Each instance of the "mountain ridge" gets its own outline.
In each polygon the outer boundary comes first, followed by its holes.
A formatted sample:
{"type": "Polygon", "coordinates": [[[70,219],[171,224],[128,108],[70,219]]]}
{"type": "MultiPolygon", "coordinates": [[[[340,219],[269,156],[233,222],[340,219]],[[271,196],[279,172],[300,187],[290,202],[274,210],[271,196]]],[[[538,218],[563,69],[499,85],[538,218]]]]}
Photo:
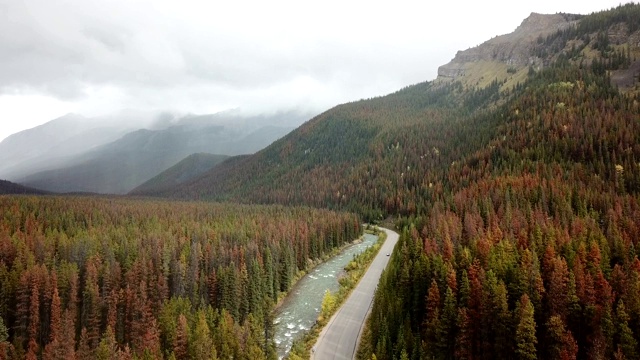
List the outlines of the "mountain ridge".
{"type": "Polygon", "coordinates": [[[470,63],[474,63],[482,60],[499,62],[517,68],[532,66],[539,68],[544,65],[544,59],[531,54],[531,50],[539,37],[544,37],[576,25],[577,19],[582,16],[571,14],[539,14],[534,12],[528,17],[511,33],[495,37],[475,47],[462,51],[458,51],[452,61],[438,68],[438,79],[455,79],[464,75],[470,63]]]}
{"type": "Polygon", "coordinates": [[[285,124],[296,123],[304,115],[294,112],[277,113],[273,115],[249,117],[240,114],[226,113],[203,115],[187,115],[177,119],[153,122],[151,127],[126,132],[118,138],[106,143],[98,144],[78,154],[64,158],[59,163],[45,157],[38,162],[31,162],[30,165],[40,166],[41,171],[22,173],[8,179],[29,186],[56,192],[79,192],[125,194],[193,153],[205,152],[232,155],[252,153],[266,146],[276,139],[289,132],[291,128],[270,125],[282,120],[285,124]]]}
{"type": "Polygon", "coordinates": [[[140,196],[167,191],[178,185],[186,182],[209,170],[228,158],[230,156],[222,155],[217,155],[205,153],[195,153],[188,156],[176,164],[154,177],[130,191],[128,195],[140,196]]]}
{"type": "Polygon", "coordinates": [[[33,188],[27,187],[5,180],[0,180],[0,195],[14,194],[31,195],[43,195],[52,194],[49,192],[33,188]]]}
{"type": "MultiPolygon", "coordinates": [[[[463,162],[495,137],[503,115],[497,112],[510,98],[521,95],[529,82],[545,69],[557,66],[573,67],[596,71],[601,76],[600,67],[605,66],[607,74],[634,63],[633,56],[639,49],[636,43],[627,43],[629,56],[614,46],[600,47],[598,37],[590,35],[599,31],[590,29],[590,22],[596,21],[608,30],[622,21],[633,22],[634,16],[627,16],[619,21],[615,14],[633,12],[638,6],[626,7],[584,17],[569,14],[543,15],[534,14],[524,21],[513,36],[507,35],[489,40],[489,44],[500,43],[507,39],[530,39],[522,51],[536,54],[543,66],[539,69],[524,65],[514,73],[510,73],[506,62],[492,61],[502,67],[491,69],[481,82],[462,78],[448,81],[436,80],[410,86],[386,96],[339,105],[313,118],[291,133],[253,156],[223,162],[219,166],[163,195],[188,199],[228,200],[244,202],[274,203],[348,209],[363,214],[368,221],[391,215],[407,216],[428,211],[430,201],[445,191],[443,178],[450,167],[463,162]],[[584,42],[580,47],[572,46],[574,40],[584,42]],[[611,59],[618,56],[619,65],[611,59]]],[[[631,26],[624,39],[633,39],[636,30],[631,26]]],[[[519,44],[508,44],[504,55],[519,44]]],[[[477,64],[484,64],[485,60],[479,58],[477,64]]]]}

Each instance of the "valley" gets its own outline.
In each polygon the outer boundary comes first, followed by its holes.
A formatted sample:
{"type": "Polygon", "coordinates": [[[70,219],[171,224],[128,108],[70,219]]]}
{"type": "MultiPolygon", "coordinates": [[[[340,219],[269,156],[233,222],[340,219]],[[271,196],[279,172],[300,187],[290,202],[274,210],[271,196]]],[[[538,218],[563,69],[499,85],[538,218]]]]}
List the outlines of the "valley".
{"type": "MultiPolygon", "coordinates": [[[[231,113],[156,118],[155,127],[88,129],[80,116],[66,116],[37,129],[17,134],[0,143],[1,170],[12,176],[0,184],[0,225],[0,359],[183,359],[275,359],[285,355],[286,331],[310,327],[277,311],[274,305],[294,288],[294,281],[327,255],[362,235],[364,222],[396,229],[380,253],[352,295],[325,328],[314,350],[314,358],[399,359],[640,359],[640,352],[640,124],[640,5],[632,3],[586,15],[531,13],[514,31],[457,53],[451,62],[440,67],[436,79],[410,85],[389,94],[340,104],[314,116],[293,112],[243,118],[231,113]],[[52,141],[54,132],[65,139],[85,139],[72,146],[52,141]],[[37,142],[51,144],[50,149],[29,149],[37,142]]],[[[300,296],[319,301],[323,293],[300,296]]],[[[295,307],[317,310],[308,301],[295,307]]]]}

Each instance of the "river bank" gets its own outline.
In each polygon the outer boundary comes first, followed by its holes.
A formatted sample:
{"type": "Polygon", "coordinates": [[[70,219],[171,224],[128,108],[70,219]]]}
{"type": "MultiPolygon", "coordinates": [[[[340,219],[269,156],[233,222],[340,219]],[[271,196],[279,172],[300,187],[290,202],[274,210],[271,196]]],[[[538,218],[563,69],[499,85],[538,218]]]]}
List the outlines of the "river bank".
{"type": "Polygon", "coordinates": [[[306,275],[302,276],[291,289],[286,297],[281,300],[274,314],[274,339],[279,359],[286,356],[295,340],[301,337],[307,331],[313,327],[320,313],[323,295],[327,289],[337,294],[341,285],[349,275],[344,269],[354,262],[358,255],[365,251],[377,242],[379,236],[365,233],[362,237],[344,247],[332,257],[326,259],[321,263],[306,272],[306,275]]]}
{"type": "Polygon", "coordinates": [[[375,243],[370,246],[357,256],[356,256],[345,265],[346,273],[339,280],[339,285],[335,291],[325,292],[321,300],[321,308],[317,313],[316,320],[311,328],[299,339],[293,342],[288,358],[291,359],[309,359],[311,349],[323,328],[331,317],[334,312],[337,311],[358,283],[360,279],[365,273],[378,252],[386,237],[384,232],[379,232],[375,243]]]}

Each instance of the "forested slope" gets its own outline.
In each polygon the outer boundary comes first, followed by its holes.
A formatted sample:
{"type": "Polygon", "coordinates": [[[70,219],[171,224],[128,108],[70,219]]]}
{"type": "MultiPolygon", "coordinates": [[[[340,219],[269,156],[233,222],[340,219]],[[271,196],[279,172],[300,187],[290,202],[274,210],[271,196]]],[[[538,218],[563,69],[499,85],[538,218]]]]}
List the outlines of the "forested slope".
{"type": "MultiPolygon", "coordinates": [[[[373,307],[369,332],[365,337],[359,357],[383,359],[609,359],[637,359],[640,354],[640,263],[637,250],[640,230],[640,106],[634,91],[623,94],[611,82],[611,75],[618,65],[611,57],[596,59],[587,66],[576,52],[559,57],[552,66],[531,77],[492,115],[501,119],[492,140],[473,153],[450,166],[428,213],[398,222],[404,229],[399,246],[381,283],[373,307]]],[[[640,7],[634,5],[586,17],[587,23],[631,27],[640,7]]],[[[565,34],[559,33],[539,43],[559,41],[565,34]]],[[[601,33],[608,28],[596,27],[601,33]]]]}
{"type": "Polygon", "coordinates": [[[430,188],[441,181],[441,174],[432,170],[444,168],[489,139],[486,129],[497,121],[493,117],[470,117],[471,110],[483,111],[477,107],[498,98],[499,84],[495,83],[486,89],[465,91],[460,84],[445,84],[423,83],[407,88],[388,96],[339,106],[324,113],[306,123],[300,128],[253,156],[228,160],[203,176],[168,193],[160,194],[176,197],[207,199],[223,199],[247,202],[294,204],[305,204],[319,207],[340,208],[358,211],[371,220],[390,214],[408,214],[424,211],[429,201],[430,188]],[[465,106],[455,106],[462,101],[465,106]]]}
{"type": "Polygon", "coordinates": [[[41,195],[48,194],[48,192],[33,188],[27,187],[17,184],[4,180],[0,180],[0,194],[30,194],[34,195],[38,194],[41,195]]]}
{"type": "MultiPolygon", "coordinates": [[[[507,101],[522,96],[529,85],[501,75],[500,80],[486,81],[487,87],[479,87],[462,78],[458,81],[433,81],[410,86],[387,96],[340,105],[310,120],[299,128],[253,156],[229,160],[201,177],[172,190],[154,195],[193,199],[221,199],[245,202],[297,204],[346,209],[358,212],[371,221],[390,216],[408,216],[427,213],[437,198],[450,191],[449,168],[458,166],[471,155],[485,148],[490,141],[497,138],[499,129],[504,123],[504,111],[498,109],[507,101]]],[[[628,5],[613,10],[580,18],[575,26],[563,29],[547,36],[532,37],[529,55],[541,64],[564,62],[579,69],[588,69],[607,82],[614,75],[630,80],[634,85],[624,90],[633,97],[638,84],[637,74],[629,75],[628,70],[640,64],[640,32],[637,25],[638,5],[628,5]]],[[[513,70],[519,74],[523,71],[530,77],[538,71],[533,67],[513,70]]],[[[600,94],[592,91],[591,96],[597,99],[600,94]]],[[[551,81],[540,77],[541,82],[551,81]]]]}
{"type": "Polygon", "coordinates": [[[163,192],[175,188],[176,186],[196,177],[206,172],[229,157],[225,155],[219,155],[204,153],[195,153],[188,156],[176,164],[132,190],[128,193],[134,195],[144,195],[149,193],[153,194],[163,192]]]}
{"type": "Polygon", "coordinates": [[[362,358],[393,359],[590,359],[615,358],[637,359],[640,355],[640,262],[637,251],[640,228],[640,106],[638,98],[638,67],[640,5],[629,5],[579,18],[574,26],[535,40],[530,55],[541,58],[542,68],[529,67],[527,80],[510,86],[498,80],[482,88],[458,81],[437,81],[415,85],[384,97],[342,105],[325,112],[255,156],[233,160],[176,191],[173,196],[309,205],[358,211],[370,220],[391,215],[397,217],[404,236],[380,285],[372,313],[370,331],[363,340],[362,358]]]}
{"type": "Polygon", "coordinates": [[[278,295],[289,289],[298,271],[307,269],[313,261],[360,235],[359,219],[353,215],[313,209],[216,204],[137,201],[104,198],[40,197],[18,197],[0,196],[0,289],[0,358],[26,359],[163,359],[257,359],[274,358],[271,314],[278,295]]]}

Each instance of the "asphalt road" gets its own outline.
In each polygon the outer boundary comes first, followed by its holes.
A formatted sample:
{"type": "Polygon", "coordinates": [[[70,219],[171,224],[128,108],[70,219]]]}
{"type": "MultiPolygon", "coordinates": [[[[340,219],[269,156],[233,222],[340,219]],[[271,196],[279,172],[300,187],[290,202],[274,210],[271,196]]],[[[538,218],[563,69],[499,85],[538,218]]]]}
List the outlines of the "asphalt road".
{"type": "Polygon", "coordinates": [[[391,230],[380,228],[387,233],[387,239],[367,271],[341,308],[336,312],[322,332],[312,350],[311,358],[317,360],[346,359],[350,360],[354,358],[361,331],[371,306],[375,290],[382,272],[389,260],[387,254],[391,253],[398,240],[399,235],[391,230]]]}

